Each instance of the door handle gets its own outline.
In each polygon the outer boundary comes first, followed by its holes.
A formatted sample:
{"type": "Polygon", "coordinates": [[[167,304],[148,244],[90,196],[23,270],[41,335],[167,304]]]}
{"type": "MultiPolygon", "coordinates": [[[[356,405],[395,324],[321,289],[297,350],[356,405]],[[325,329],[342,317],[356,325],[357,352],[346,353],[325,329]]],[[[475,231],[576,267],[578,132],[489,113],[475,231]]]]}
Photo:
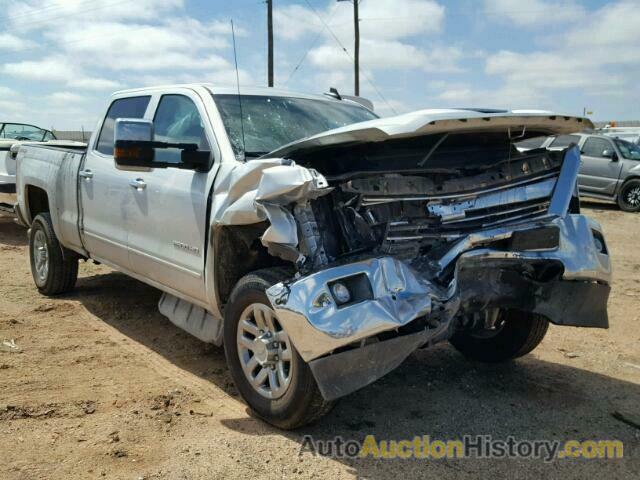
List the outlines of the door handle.
{"type": "Polygon", "coordinates": [[[136,190],[141,190],[145,189],[147,185],[144,181],[143,179],[139,178],[138,179],[132,180],[129,181],[129,185],[133,188],[138,189],[136,190]]]}
{"type": "Polygon", "coordinates": [[[89,169],[85,169],[87,170],[83,170],[79,171],[79,175],[80,177],[86,179],[84,180],[89,180],[93,178],[93,172],[89,169]]]}

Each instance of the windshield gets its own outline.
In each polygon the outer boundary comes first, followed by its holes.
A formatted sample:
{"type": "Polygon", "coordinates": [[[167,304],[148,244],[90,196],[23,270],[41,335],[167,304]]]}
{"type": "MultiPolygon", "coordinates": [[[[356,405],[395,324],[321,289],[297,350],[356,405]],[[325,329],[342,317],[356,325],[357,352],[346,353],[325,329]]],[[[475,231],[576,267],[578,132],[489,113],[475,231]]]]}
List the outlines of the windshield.
{"type": "Polygon", "coordinates": [[[55,139],[55,136],[49,131],[32,125],[7,123],[5,124],[0,124],[0,139],[10,139],[22,141],[46,141],[55,139]]]}
{"type": "Polygon", "coordinates": [[[618,138],[614,139],[623,157],[627,159],[636,160],[640,160],[640,145],[635,144],[618,138]]]}
{"type": "Polygon", "coordinates": [[[242,95],[240,104],[238,95],[219,94],[213,96],[219,110],[236,156],[240,158],[260,156],[294,141],[328,130],[360,122],[378,118],[374,113],[357,105],[335,101],[259,95],[242,95]],[[240,105],[242,109],[243,125],[240,121],[240,105]]]}

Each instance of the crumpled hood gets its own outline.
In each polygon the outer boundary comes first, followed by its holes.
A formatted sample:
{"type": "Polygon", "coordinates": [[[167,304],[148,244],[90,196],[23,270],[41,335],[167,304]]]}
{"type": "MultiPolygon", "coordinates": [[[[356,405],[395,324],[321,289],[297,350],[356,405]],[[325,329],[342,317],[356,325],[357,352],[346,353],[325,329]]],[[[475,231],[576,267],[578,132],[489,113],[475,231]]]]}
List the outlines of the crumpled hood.
{"type": "Polygon", "coordinates": [[[534,131],[540,134],[550,135],[574,133],[587,128],[594,128],[590,119],[556,114],[552,112],[538,110],[486,111],[458,109],[425,109],[401,115],[362,122],[331,130],[288,144],[267,154],[262,158],[291,157],[298,153],[320,147],[383,141],[395,138],[405,138],[447,132],[502,129],[510,127],[516,129],[513,136],[520,136],[524,127],[525,131],[534,131]]]}

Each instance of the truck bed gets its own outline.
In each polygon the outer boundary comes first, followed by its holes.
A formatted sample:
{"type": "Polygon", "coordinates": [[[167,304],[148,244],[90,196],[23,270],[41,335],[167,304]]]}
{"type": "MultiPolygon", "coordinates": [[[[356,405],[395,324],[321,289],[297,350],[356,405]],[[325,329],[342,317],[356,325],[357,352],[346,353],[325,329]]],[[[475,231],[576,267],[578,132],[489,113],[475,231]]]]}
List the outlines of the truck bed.
{"type": "MultiPolygon", "coordinates": [[[[52,219],[55,232],[59,239],[64,239],[65,247],[84,253],[80,233],[80,199],[78,195],[78,173],[86,153],[86,146],[81,147],[66,145],[24,145],[19,148],[17,159],[18,167],[17,195],[19,204],[28,205],[38,188],[47,193],[49,208],[52,213],[52,219]]],[[[19,217],[27,224],[31,223],[34,215],[26,212],[17,212],[19,217]]]]}

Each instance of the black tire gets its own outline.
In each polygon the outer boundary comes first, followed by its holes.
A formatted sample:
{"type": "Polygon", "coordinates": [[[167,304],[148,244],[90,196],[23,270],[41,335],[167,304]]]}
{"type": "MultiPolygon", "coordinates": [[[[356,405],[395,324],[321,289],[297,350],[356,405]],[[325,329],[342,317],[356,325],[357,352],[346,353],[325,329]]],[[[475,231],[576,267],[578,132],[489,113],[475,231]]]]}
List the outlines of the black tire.
{"type": "Polygon", "coordinates": [[[29,251],[31,270],[34,281],[41,294],[52,296],[68,292],[74,288],[78,273],[78,258],[75,253],[61,246],[54,232],[50,213],[40,213],[34,220],[29,231],[29,251]],[[45,238],[47,253],[47,270],[46,275],[40,275],[36,266],[36,248],[37,238],[45,238]]]}
{"type": "Polygon", "coordinates": [[[620,209],[626,212],[640,212],[640,179],[632,179],[627,181],[623,184],[617,197],[617,202],[620,209]]]}
{"type": "Polygon", "coordinates": [[[256,391],[245,375],[241,365],[238,353],[237,337],[238,325],[242,312],[252,304],[260,303],[270,307],[271,305],[265,293],[266,289],[291,275],[281,268],[270,268],[256,271],[241,278],[233,290],[225,309],[224,328],[224,347],[226,359],[231,375],[240,394],[255,414],[270,424],[283,429],[293,429],[315,421],[330,411],[335,402],[328,402],[322,397],[308,364],[302,359],[296,350],[292,347],[292,372],[291,382],[283,396],[276,399],[268,399],[256,391]]]}
{"type": "Polygon", "coordinates": [[[467,358],[488,363],[496,363],[511,360],[526,355],[535,349],[543,339],[548,329],[548,320],[538,315],[509,310],[503,313],[504,323],[495,335],[489,336],[476,335],[467,331],[459,331],[450,339],[450,343],[467,358]]]}

